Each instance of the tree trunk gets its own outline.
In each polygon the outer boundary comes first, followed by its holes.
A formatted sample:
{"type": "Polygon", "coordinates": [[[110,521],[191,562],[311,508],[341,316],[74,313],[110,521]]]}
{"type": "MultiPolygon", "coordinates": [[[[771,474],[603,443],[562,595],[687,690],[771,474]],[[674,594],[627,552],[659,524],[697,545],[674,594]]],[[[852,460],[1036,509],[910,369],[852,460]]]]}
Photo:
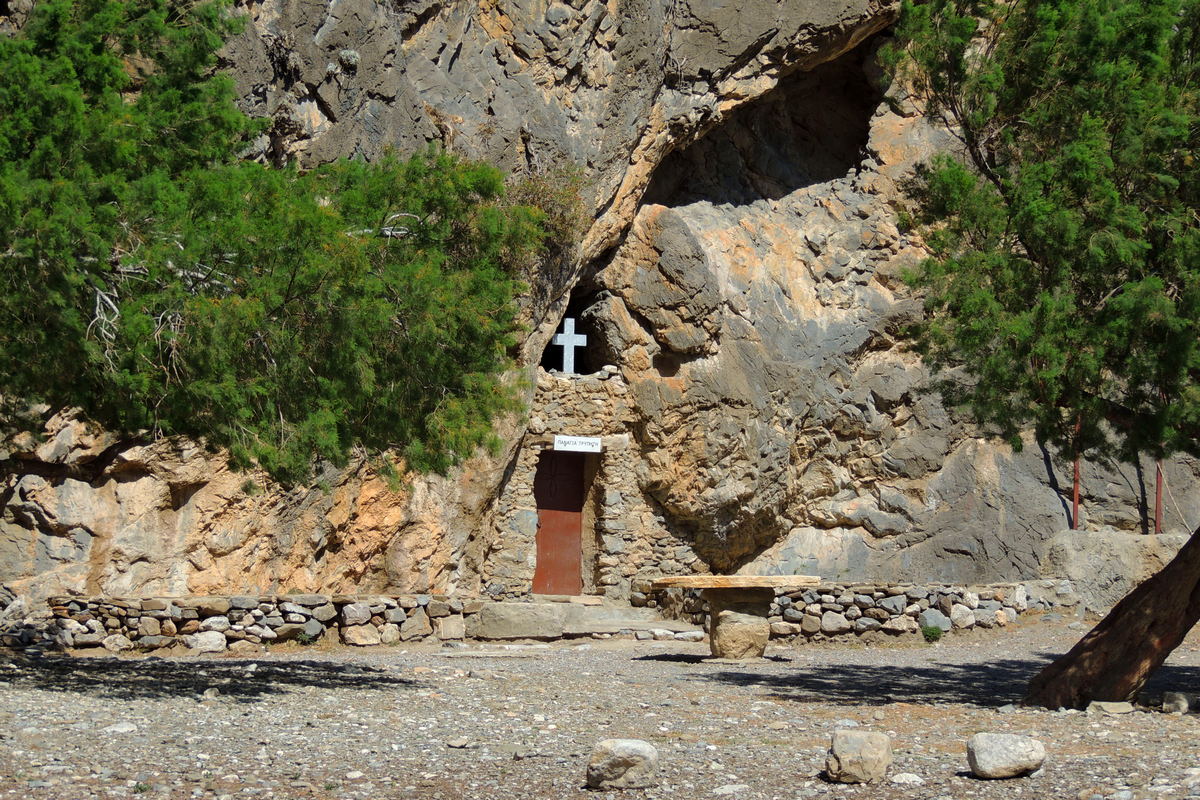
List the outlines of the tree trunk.
{"type": "Polygon", "coordinates": [[[1154,520],[1154,534],[1162,534],[1162,525],[1163,505],[1162,500],[1163,484],[1162,462],[1160,458],[1156,463],[1155,505],[1154,520]]]}
{"type": "Polygon", "coordinates": [[[1092,700],[1133,701],[1148,679],[1180,643],[1200,618],[1200,532],[1199,528],[1172,560],[1160,571],[1138,586],[1117,604],[1108,615],[1067,653],[1042,670],[1031,682],[1024,703],[1052,708],[1083,708],[1092,700]]]}
{"type": "Polygon", "coordinates": [[[1077,453],[1074,458],[1073,481],[1073,498],[1072,507],[1071,530],[1079,529],[1080,484],[1080,457],[1077,453]]]}

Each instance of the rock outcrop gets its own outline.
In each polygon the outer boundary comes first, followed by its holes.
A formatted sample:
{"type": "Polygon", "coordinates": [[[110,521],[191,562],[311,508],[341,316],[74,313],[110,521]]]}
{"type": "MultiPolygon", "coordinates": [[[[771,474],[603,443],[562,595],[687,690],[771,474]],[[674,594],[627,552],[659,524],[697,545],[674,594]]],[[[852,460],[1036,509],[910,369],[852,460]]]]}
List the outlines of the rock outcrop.
{"type": "MultiPolygon", "coordinates": [[[[431,143],[520,172],[552,176],[565,167],[582,168],[592,220],[574,259],[532,277],[521,357],[537,387],[537,362],[568,307],[590,330],[594,368],[610,363],[620,380],[621,413],[605,415],[581,406],[501,422],[502,453],[474,457],[453,474],[391,486],[364,464],[324,474],[314,488],[286,490],[257,475],[233,473],[220,456],[186,442],[162,442],[124,452],[109,476],[93,484],[25,477],[0,494],[0,580],[19,592],[133,595],[251,592],[474,592],[498,583],[497,594],[528,591],[536,513],[527,481],[538,460],[523,449],[552,435],[546,421],[605,418],[604,436],[623,443],[619,459],[598,469],[621,485],[596,489],[595,585],[614,597],[628,596],[633,580],[657,572],[720,571],[813,572],[828,576],[973,582],[1038,577],[1050,535],[1067,526],[1064,466],[1030,442],[1020,453],[987,440],[930,394],[927,371],[898,335],[917,310],[900,275],[921,253],[920,242],[897,228],[898,184],[946,138],[886,101],[874,53],[899,4],[886,0],[721,3],[710,0],[499,2],[338,0],[331,3],[268,0],[239,6],[249,23],[224,53],[248,112],[273,120],[249,156],[311,165],[341,156],[376,158],[390,148],[408,153],[431,143]]],[[[1087,521],[1135,533],[1144,530],[1146,471],[1088,465],[1085,471],[1087,521]]],[[[67,417],[52,420],[39,456],[70,461],[101,450],[108,440],[67,417]]],[[[1198,463],[1180,458],[1167,465],[1168,482],[1183,513],[1196,505],[1198,463]]],[[[1196,523],[1173,515],[1173,530],[1196,523]]]]}

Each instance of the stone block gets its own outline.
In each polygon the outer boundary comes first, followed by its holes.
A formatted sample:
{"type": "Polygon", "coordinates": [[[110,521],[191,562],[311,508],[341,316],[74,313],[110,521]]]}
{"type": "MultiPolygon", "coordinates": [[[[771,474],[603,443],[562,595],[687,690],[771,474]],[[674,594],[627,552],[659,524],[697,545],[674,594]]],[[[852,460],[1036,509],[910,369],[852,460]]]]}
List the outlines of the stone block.
{"type": "Polygon", "coordinates": [[[918,618],[919,625],[923,628],[937,628],[945,632],[949,631],[952,627],[952,620],[940,611],[934,608],[930,608],[921,612],[918,618]]]}
{"type": "Polygon", "coordinates": [[[851,623],[843,614],[832,611],[826,611],[821,618],[821,632],[830,635],[836,635],[850,631],[852,627],[851,623]]]}
{"type": "Polygon", "coordinates": [[[314,641],[324,634],[326,627],[319,621],[310,617],[302,626],[302,631],[305,636],[314,641]]]}
{"type": "Polygon", "coordinates": [[[318,594],[290,594],[281,598],[281,600],[308,608],[314,608],[318,606],[324,605],[329,602],[329,596],[318,594]]]}
{"type": "Polygon", "coordinates": [[[204,631],[182,637],[183,644],[190,649],[199,652],[221,652],[226,650],[227,644],[224,634],[216,631],[204,631]]]}
{"type": "Polygon", "coordinates": [[[892,748],[890,739],[885,733],[853,730],[836,730],[832,735],[826,761],[826,775],[832,781],[843,783],[866,783],[883,779],[892,762],[892,748]]]}
{"type": "Polygon", "coordinates": [[[896,634],[914,633],[919,630],[919,626],[915,618],[908,616],[900,616],[889,619],[881,625],[881,630],[889,633],[896,634]]]}
{"type": "Polygon", "coordinates": [[[279,641],[285,641],[297,638],[300,634],[304,633],[304,624],[286,623],[275,628],[274,630],[279,641]]]}
{"type": "Polygon", "coordinates": [[[601,790],[647,788],[657,784],[658,753],[655,747],[649,743],[639,739],[605,739],[596,744],[587,767],[586,779],[587,787],[601,790]]]}
{"type": "Polygon", "coordinates": [[[899,615],[904,613],[907,606],[907,600],[906,596],[902,594],[898,594],[883,599],[878,602],[876,606],[894,615],[899,615]]]}
{"type": "Polygon", "coordinates": [[[451,611],[449,603],[446,601],[433,599],[426,605],[426,613],[432,618],[444,617],[450,615],[451,611]]]}
{"type": "Polygon", "coordinates": [[[563,634],[568,604],[505,603],[498,602],[485,604],[480,612],[472,617],[467,631],[470,638],[489,639],[559,639],[563,634]]]}
{"type": "Polygon", "coordinates": [[[991,779],[1011,778],[1027,774],[1041,767],[1046,757],[1044,745],[1040,741],[1027,736],[1002,733],[977,733],[968,740],[967,747],[968,762],[972,773],[977,777],[991,779]]]}
{"type": "Polygon", "coordinates": [[[361,646],[381,645],[381,638],[380,631],[372,625],[359,624],[341,628],[341,637],[343,642],[348,645],[361,646]]]}
{"type": "Polygon", "coordinates": [[[381,644],[390,645],[398,643],[401,639],[401,635],[400,626],[392,623],[386,623],[379,628],[381,644]]]}
{"type": "Polygon", "coordinates": [[[101,642],[102,646],[107,650],[111,652],[120,652],[133,649],[134,645],[127,637],[121,634],[112,634],[103,638],[101,642]]]}
{"type": "Polygon", "coordinates": [[[327,603],[312,608],[312,616],[317,620],[321,622],[328,622],[334,619],[337,615],[336,607],[331,603],[327,603]]]}
{"type": "Polygon", "coordinates": [[[137,643],[139,647],[151,649],[155,649],[168,646],[174,643],[174,637],[159,635],[147,635],[139,638],[137,643]]]}
{"type": "Polygon", "coordinates": [[[1173,713],[1184,714],[1189,711],[1190,703],[1188,695],[1178,692],[1165,692],[1163,697],[1162,706],[1163,713],[1173,713]]]}
{"type": "Polygon", "coordinates": [[[341,624],[344,626],[356,626],[363,625],[369,622],[372,616],[372,613],[369,605],[365,603],[351,603],[342,607],[341,612],[341,624]]]}
{"type": "Polygon", "coordinates": [[[966,629],[974,627],[975,623],[975,612],[964,604],[956,604],[951,608],[950,618],[953,629],[966,629]]]}
{"type": "Polygon", "coordinates": [[[793,623],[780,621],[770,623],[770,632],[773,637],[783,637],[796,635],[801,633],[801,626],[793,623]]]}
{"type": "Polygon", "coordinates": [[[410,612],[405,622],[400,627],[400,636],[405,641],[429,635],[433,630],[428,616],[424,608],[418,608],[410,612]]]}
{"type": "Polygon", "coordinates": [[[444,640],[459,640],[465,638],[465,619],[460,613],[436,619],[435,623],[436,627],[436,633],[439,639],[444,640]]]}

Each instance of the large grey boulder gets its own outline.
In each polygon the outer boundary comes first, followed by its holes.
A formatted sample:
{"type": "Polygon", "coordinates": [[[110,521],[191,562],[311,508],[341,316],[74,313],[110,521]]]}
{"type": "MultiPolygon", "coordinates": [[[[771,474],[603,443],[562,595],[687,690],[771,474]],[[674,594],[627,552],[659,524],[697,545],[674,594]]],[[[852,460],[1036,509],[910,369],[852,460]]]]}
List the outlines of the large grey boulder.
{"type": "Polygon", "coordinates": [[[647,788],[655,785],[659,758],[657,750],[651,743],[637,739],[606,739],[597,743],[587,766],[586,783],[589,788],[605,790],[616,789],[647,788]]]}
{"type": "Polygon", "coordinates": [[[998,779],[1017,777],[1038,770],[1046,760],[1045,746],[1035,738],[1021,735],[1001,733],[977,733],[968,740],[967,747],[968,762],[972,773],[979,778],[998,779]]]}
{"type": "Polygon", "coordinates": [[[878,732],[839,729],[833,733],[825,764],[827,777],[833,781],[843,783],[865,783],[883,779],[892,762],[891,740],[886,734],[878,732]]]}

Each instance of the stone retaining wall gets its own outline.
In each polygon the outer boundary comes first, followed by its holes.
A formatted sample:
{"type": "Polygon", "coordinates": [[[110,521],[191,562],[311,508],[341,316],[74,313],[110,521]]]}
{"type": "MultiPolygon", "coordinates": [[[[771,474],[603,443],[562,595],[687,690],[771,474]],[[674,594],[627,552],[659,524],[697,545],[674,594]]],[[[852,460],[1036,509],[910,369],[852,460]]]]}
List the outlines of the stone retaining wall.
{"type": "MultiPolygon", "coordinates": [[[[332,637],[344,644],[365,646],[415,641],[450,641],[466,639],[548,639],[580,636],[694,639],[700,632],[659,631],[643,622],[625,629],[590,632],[586,626],[566,624],[571,603],[519,603],[437,595],[359,596],[307,594],[122,598],[49,598],[49,613],[0,626],[0,646],[48,645],[69,648],[104,647],[113,651],[177,647],[205,653],[257,649],[263,644],[293,640],[307,644],[332,637]]],[[[809,589],[778,592],[769,615],[772,638],[802,641],[863,636],[876,639],[879,634],[920,635],[923,626],[950,630],[1001,628],[1032,612],[1083,612],[1074,585],[1065,579],[977,586],[832,583],[809,589]]],[[[635,605],[656,607],[663,616],[704,626],[708,616],[705,602],[696,591],[670,590],[656,593],[634,592],[635,605]]]]}
{"type": "MultiPolygon", "coordinates": [[[[47,629],[55,643],[64,647],[105,647],[111,650],[164,648],[178,644],[190,649],[211,652],[254,647],[264,643],[294,640],[307,644],[328,636],[338,637],[343,644],[374,645],[426,639],[456,640],[465,638],[467,619],[481,610],[485,602],[434,595],[394,596],[333,596],[314,594],[125,599],[52,597],[49,601],[53,618],[47,629]]],[[[11,645],[30,644],[31,633],[0,633],[0,643],[11,645]]]]}
{"type": "MultiPolygon", "coordinates": [[[[778,590],[769,614],[772,638],[813,640],[857,636],[879,632],[887,634],[920,634],[923,628],[938,627],[941,631],[1001,628],[1016,621],[1021,614],[1080,610],[1080,598],[1070,580],[1042,580],[1023,583],[1005,583],[982,586],[863,583],[831,583],[808,589],[778,590]]],[[[709,608],[698,590],[669,590],[634,593],[634,603],[661,607],[663,614],[706,626],[709,608]]]]}

